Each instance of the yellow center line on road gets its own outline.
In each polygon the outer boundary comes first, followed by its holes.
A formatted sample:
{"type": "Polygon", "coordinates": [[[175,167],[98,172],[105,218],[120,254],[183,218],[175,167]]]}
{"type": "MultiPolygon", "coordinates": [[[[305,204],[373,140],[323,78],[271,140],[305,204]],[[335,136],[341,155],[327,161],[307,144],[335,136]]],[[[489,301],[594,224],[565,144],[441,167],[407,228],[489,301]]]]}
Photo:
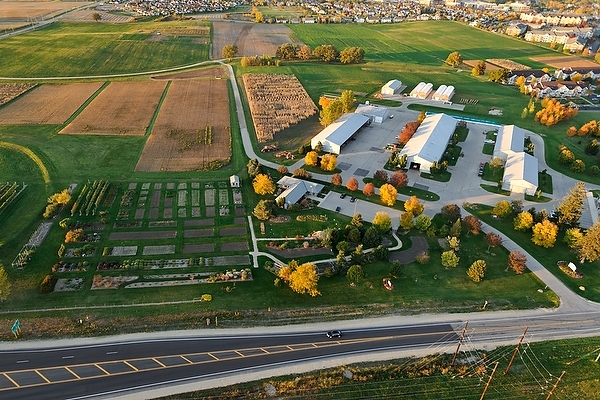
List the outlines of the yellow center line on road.
{"type": "Polygon", "coordinates": [[[167,366],[155,358],[152,358],[153,361],[165,368],[167,367],[167,366]]]}
{"type": "Polygon", "coordinates": [[[51,381],[49,380],[36,369],[37,370],[34,370],[38,375],[48,383],[51,383],[51,381]]]}
{"type": "Polygon", "coordinates": [[[21,387],[16,381],[11,378],[8,374],[4,373],[3,374],[4,376],[17,387],[21,387]]]}
{"type": "Polygon", "coordinates": [[[111,375],[111,373],[110,373],[99,365],[100,364],[92,364],[99,369],[107,375],[111,375]]]}
{"type": "Polygon", "coordinates": [[[139,371],[138,368],[137,368],[128,362],[129,361],[123,360],[122,362],[133,369],[135,371],[139,371]]]}
{"type": "Polygon", "coordinates": [[[195,364],[194,363],[185,357],[186,356],[180,355],[179,357],[191,364],[195,364]]]}
{"type": "Polygon", "coordinates": [[[67,366],[65,366],[64,369],[65,369],[73,375],[78,379],[80,379],[82,378],[78,375],[67,366]]]}

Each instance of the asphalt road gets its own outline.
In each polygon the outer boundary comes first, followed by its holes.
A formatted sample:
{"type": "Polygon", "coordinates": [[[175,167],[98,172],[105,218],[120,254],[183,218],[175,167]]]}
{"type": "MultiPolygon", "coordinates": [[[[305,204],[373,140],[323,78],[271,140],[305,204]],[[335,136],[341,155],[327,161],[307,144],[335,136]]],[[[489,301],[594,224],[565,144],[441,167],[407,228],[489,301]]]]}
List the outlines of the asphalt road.
{"type": "Polygon", "coordinates": [[[456,343],[458,338],[451,324],[428,324],[419,326],[387,327],[345,330],[341,339],[328,339],[323,332],[291,332],[284,334],[241,336],[199,337],[148,340],[129,343],[111,343],[95,345],[28,350],[0,351],[0,399],[43,399],[90,398],[166,385],[262,368],[289,365],[299,362],[333,357],[338,358],[360,353],[429,347],[456,343]]]}

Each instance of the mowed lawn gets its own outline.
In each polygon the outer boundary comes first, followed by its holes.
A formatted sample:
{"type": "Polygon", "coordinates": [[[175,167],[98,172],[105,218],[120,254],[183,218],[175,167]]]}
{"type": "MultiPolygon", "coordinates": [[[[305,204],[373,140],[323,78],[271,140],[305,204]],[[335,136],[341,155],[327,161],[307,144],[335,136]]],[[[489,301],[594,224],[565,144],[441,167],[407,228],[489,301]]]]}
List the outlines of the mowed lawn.
{"type": "Polygon", "coordinates": [[[446,58],[450,51],[459,51],[465,59],[506,58],[520,62],[533,68],[540,68],[546,65],[531,61],[530,57],[556,54],[550,50],[505,36],[489,33],[452,21],[426,21],[390,25],[320,24],[311,25],[293,24],[289,25],[299,39],[313,48],[322,44],[331,44],[340,50],[347,47],[358,46],[366,50],[365,60],[379,62],[391,61],[422,66],[439,66],[446,58]]]}
{"type": "Polygon", "coordinates": [[[168,22],[159,23],[109,24],[74,23],[55,23],[43,29],[5,39],[0,42],[0,74],[4,77],[48,77],[101,75],[145,72],[197,63],[208,59],[208,36],[201,37],[207,44],[203,44],[191,36],[157,34],[162,30],[167,30],[175,26],[179,29],[189,26],[207,26],[202,22],[186,21],[185,24],[168,22]]]}

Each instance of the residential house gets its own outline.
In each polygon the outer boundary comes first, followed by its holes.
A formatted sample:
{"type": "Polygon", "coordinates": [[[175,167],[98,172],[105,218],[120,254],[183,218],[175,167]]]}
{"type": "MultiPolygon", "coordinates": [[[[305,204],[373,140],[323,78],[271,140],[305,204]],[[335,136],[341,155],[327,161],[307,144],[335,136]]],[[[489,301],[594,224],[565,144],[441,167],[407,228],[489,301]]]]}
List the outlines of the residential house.
{"type": "Polygon", "coordinates": [[[276,183],[283,191],[275,198],[276,204],[283,203],[283,207],[287,209],[291,205],[298,203],[303,198],[307,195],[317,196],[323,189],[324,185],[288,176],[284,176],[276,183]]]}
{"type": "Polygon", "coordinates": [[[589,93],[589,83],[585,82],[559,81],[553,81],[551,82],[537,82],[533,84],[526,85],[526,92],[529,93],[535,92],[540,97],[550,97],[554,98],[565,97],[570,97],[587,96],[589,93]]]}
{"type": "Polygon", "coordinates": [[[531,83],[532,81],[536,82],[538,81],[543,82],[547,82],[553,79],[551,75],[542,70],[535,70],[532,69],[528,70],[512,70],[506,82],[511,85],[515,85],[518,78],[522,76],[525,78],[525,83],[531,83]]]}

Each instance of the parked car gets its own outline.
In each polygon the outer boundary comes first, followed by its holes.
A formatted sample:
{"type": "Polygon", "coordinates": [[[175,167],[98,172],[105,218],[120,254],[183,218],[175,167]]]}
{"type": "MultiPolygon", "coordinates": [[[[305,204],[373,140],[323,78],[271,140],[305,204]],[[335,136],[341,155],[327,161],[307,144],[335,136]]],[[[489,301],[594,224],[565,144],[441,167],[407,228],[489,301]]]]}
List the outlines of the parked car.
{"type": "Polygon", "coordinates": [[[350,200],[351,203],[353,203],[357,200],[356,199],[355,197],[351,197],[350,200]]]}
{"type": "Polygon", "coordinates": [[[483,176],[485,164],[484,163],[480,163],[479,167],[478,174],[479,177],[483,176]]]}
{"type": "Polygon", "coordinates": [[[338,213],[341,211],[341,207],[337,206],[339,207],[336,207],[335,212],[339,212],[338,213]]]}
{"type": "Polygon", "coordinates": [[[329,331],[326,333],[327,337],[331,339],[332,338],[341,338],[342,336],[342,332],[339,330],[335,330],[333,331],[329,331]]]}
{"type": "Polygon", "coordinates": [[[341,195],[340,193],[340,199],[344,199],[346,197],[346,193],[342,193],[341,195]]]}

